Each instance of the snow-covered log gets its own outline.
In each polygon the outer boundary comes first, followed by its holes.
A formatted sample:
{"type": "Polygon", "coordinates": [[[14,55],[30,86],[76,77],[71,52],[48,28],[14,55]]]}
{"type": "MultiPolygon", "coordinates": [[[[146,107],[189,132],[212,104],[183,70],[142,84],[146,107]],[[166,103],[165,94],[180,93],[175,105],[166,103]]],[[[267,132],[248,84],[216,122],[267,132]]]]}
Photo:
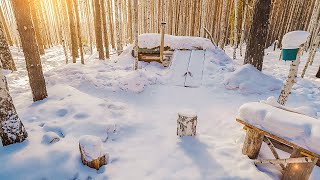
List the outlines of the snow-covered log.
{"type": "Polygon", "coordinates": [[[86,136],[82,136],[79,141],[79,147],[81,156],[81,160],[83,164],[88,166],[97,170],[99,170],[101,166],[106,165],[108,160],[108,154],[103,151],[103,146],[102,142],[100,138],[95,136],[85,135],[86,136]]]}
{"type": "Polygon", "coordinates": [[[178,113],[178,117],[179,117],[177,121],[177,135],[181,137],[182,136],[195,136],[196,134],[197,119],[197,115],[194,111],[190,110],[184,110],[178,113]]]}
{"type": "Polygon", "coordinates": [[[0,70],[0,139],[2,142],[3,146],[5,146],[16,143],[24,141],[27,137],[28,135],[21,121],[18,116],[8,89],[6,79],[1,69],[0,70]]]}

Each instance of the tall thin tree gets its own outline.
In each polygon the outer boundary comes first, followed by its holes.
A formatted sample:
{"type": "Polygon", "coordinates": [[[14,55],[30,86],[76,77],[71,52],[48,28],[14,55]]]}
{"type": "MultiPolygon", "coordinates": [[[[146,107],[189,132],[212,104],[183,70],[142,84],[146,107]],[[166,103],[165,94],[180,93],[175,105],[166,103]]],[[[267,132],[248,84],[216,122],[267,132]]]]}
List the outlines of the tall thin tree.
{"type": "Polygon", "coordinates": [[[270,11],[271,7],[271,0],[256,0],[255,3],[253,11],[252,24],[251,24],[249,36],[246,51],[244,62],[244,64],[251,64],[261,71],[262,69],[264,53],[265,45],[267,37],[268,24],[270,11]]]}
{"type": "Polygon", "coordinates": [[[45,81],[43,74],[42,67],[39,50],[37,43],[32,21],[29,3],[29,0],[12,0],[13,7],[18,30],[20,37],[25,58],[27,70],[28,71],[29,81],[31,88],[33,96],[33,100],[36,101],[41,100],[47,97],[47,93],[45,81]]]}

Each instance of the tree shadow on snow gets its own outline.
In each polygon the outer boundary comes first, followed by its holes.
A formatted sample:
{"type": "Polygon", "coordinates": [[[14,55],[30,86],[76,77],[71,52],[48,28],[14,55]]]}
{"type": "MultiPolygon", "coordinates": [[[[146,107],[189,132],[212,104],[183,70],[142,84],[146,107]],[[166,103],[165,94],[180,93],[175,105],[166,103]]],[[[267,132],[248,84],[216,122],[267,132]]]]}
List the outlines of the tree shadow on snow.
{"type": "Polygon", "coordinates": [[[235,180],[245,180],[247,179],[243,178],[233,176],[229,176],[227,170],[226,172],[223,166],[218,162],[215,159],[210,153],[208,150],[208,146],[204,143],[200,141],[197,137],[181,137],[181,141],[177,143],[179,144],[178,145],[193,162],[198,168],[201,175],[201,179],[212,179],[235,180]]]}

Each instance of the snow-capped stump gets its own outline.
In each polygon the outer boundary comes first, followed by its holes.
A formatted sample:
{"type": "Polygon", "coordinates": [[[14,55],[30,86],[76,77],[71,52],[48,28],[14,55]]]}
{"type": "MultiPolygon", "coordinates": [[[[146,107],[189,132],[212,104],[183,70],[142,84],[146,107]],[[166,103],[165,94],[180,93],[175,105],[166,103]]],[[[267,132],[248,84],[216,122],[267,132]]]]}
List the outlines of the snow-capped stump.
{"type": "Polygon", "coordinates": [[[46,132],[48,133],[44,134],[42,141],[42,143],[48,144],[52,144],[57,142],[60,141],[60,137],[54,132],[46,132]]]}
{"type": "Polygon", "coordinates": [[[105,152],[104,151],[102,142],[100,138],[95,136],[85,135],[86,136],[82,136],[79,141],[79,146],[81,157],[82,163],[87,166],[94,169],[99,170],[101,166],[106,165],[107,163],[108,158],[108,154],[105,152]]]}
{"type": "Polygon", "coordinates": [[[195,111],[191,110],[183,110],[178,113],[177,128],[177,135],[181,137],[182,136],[195,136],[196,134],[197,118],[197,114],[195,111]]]}

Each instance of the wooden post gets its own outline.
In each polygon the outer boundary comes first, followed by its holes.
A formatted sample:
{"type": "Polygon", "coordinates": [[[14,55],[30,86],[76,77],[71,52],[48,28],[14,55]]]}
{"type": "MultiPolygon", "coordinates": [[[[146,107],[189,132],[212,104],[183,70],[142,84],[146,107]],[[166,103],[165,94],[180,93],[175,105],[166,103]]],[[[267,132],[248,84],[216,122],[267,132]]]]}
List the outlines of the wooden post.
{"type": "MultiPolygon", "coordinates": [[[[298,163],[288,164],[285,170],[281,179],[282,180],[308,180],[309,176],[310,176],[313,169],[318,160],[318,158],[316,158],[312,161],[314,162],[306,163],[298,163]]],[[[294,149],[290,157],[290,158],[305,157],[301,154],[301,150],[299,149],[294,149]]]]}
{"type": "Polygon", "coordinates": [[[196,134],[197,119],[197,115],[195,112],[189,111],[185,111],[187,112],[180,112],[178,113],[178,117],[179,117],[177,121],[177,135],[181,137],[182,136],[195,136],[196,134]]]}
{"type": "Polygon", "coordinates": [[[251,159],[256,159],[259,153],[263,140],[264,136],[262,133],[252,129],[248,128],[243,147],[242,152],[243,154],[248,156],[251,159]]]}
{"type": "Polygon", "coordinates": [[[166,23],[164,22],[162,22],[161,25],[161,38],[160,53],[160,61],[163,62],[163,58],[164,44],[164,32],[166,23]]]}

